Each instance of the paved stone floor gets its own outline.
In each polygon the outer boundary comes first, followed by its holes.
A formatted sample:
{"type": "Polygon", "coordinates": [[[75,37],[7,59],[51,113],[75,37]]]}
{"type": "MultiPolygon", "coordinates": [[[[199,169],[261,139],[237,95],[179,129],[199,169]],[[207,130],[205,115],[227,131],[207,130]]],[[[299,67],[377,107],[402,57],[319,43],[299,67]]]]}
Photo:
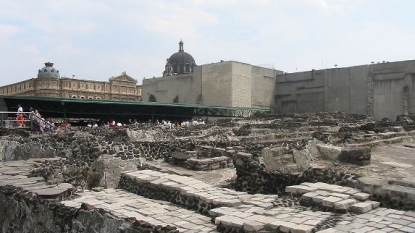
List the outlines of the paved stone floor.
{"type": "Polygon", "coordinates": [[[211,218],[187,209],[173,205],[168,202],[150,199],[118,189],[106,189],[100,192],[87,191],[80,194],[80,197],[69,201],[63,201],[62,203],[68,206],[79,208],[83,202],[95,207],[104,209],[119,217],[130,217],[145,221],[155,225],[170,225],[175,226],[182,232],[216,232],[216,226],[210,222],[211,218]]]}

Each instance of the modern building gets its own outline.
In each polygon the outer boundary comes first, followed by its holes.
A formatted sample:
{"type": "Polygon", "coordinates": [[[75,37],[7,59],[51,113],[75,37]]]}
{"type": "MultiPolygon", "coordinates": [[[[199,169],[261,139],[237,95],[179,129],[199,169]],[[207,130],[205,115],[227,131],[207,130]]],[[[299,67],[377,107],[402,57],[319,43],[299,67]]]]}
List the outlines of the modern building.
{"type": "Polygon", "coordinates": [[[372,116],[379,120],[383,118],[388,118],[393,121],[400,115],[415,115],[415,60],[408,61],[388,62],[349,67],[306,71],[308,72],[286,73],[277,75],[276,78],[274,96],[274,103],[271,107],[274,112],[279,114],[292,113],[319,112],[319,111],[330,112],[345,112],[355,114],[364,114],[372,116]]]}
{"type": "Polygon", "coordinates": [[[143,101],[152,101],[168,103],[189,103],[216,106],[241,107],[253,107],[268,108],[272,105],[274,86],[277,74],[282,74],[282,71],[261,67],[234,61],[222,61],[215,63],[197,66],[193,56],[188,53],[184,52],[182,40],[179,44],[179,52],[174,53],[167,61],[162,77],[147,79],[143,80],[142,89],[143,101]]]}
{"type": "Polygon", "coordinates": [[[141,101],[141,86],[137,84],[137,80],[132,78],[124,72],[119,75],[114,77],[110,77],[108,82],[87,80],[78,79],[65,77],[61,77],[59,71],[53,67],[53,63],[47,61],[44,68],[38,70],[37,78],[30,79],[16,83],[0,87],[0,95],[40,96],[51,97],[69,98],[90,99],[117,100],[141,101]]]}
{"type": "Polygon", "coordinates": [[[174,54],[168,59],[162,77],[143,80],[142,86],[143,100],[170,103],[175,102],[234,107],[254,107],[269,108],[274,114],[300,113],[326,111],[324,112],[345,112],[353,114],[364,114],[372,116],[379,120],[386,117],[393,121],[400,115],[415,116],[415,60],[408,61],[388,62],[350,67],[305,71],[307,72],[286,73],[278,70],[265,68],[234,61],[225,61],[197,66],[192,56],[183,50],[182,40],[179,44],[179,52],[174,54]]]}

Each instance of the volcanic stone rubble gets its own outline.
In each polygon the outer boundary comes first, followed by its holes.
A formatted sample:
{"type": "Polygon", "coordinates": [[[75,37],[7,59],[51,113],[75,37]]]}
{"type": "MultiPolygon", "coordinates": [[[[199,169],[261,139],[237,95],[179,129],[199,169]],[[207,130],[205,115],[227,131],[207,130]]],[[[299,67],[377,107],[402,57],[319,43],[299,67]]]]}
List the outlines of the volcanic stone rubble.
{"type": "Polygon", "coordinates": [[[0,168],[0,219],[2,232],[237,232],[415,232],[415,184],[410,181],[414,174],[411,165],[405,166],[398,162],[389,162],[394,170],[388,165],[370,164],[377,145],[395,144],[410,151],[415,133],[413,121],[405,116],[396,122],[387,121],[377,122],[363,116],[354,115],[318,113],[264,118],[221,120],[211,124],[171,131],[163,131],[157,128],[139,125],[113,129],[95,128],[76,128],[49,134],[30,134],[20,130],[13,132],[3,131],[0,146],[3,152],[0,168]],[[238,177],[222,177],[221,180],[231,180],[225,188],[209,184],[202,176],[211,177],[219,170],[235,169],[238,177]],[[397,180],[393,172],[405,172],[407,179],[397,180]],[[39,215],[39,208],[46,213],[39,215]]]}

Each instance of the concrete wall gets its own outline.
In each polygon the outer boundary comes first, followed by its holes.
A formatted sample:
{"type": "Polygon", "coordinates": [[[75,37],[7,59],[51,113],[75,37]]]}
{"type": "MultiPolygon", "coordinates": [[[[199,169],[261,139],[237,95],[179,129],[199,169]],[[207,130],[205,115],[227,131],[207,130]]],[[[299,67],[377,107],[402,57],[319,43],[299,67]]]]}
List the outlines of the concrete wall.
{"type": "Polygon", "coordinates": [[[403,61],[401,62],[393,62],[350,67],[311,71],[286,74],[281,74],[276,76],[276,85],[273,93],[275,102],[272,108],[274,112],[280,114],[325,111],[331,112],[340,111],[356,114],[368,114],[372,115],[379,120],[385,117],[395,121],[397,115],[407,114],[414,115],[415,113],[414,93],[415,61],[403,61]]]}
{"type": "Polygon", "coordinates": [[[276,81],[274,93],[274,99],[275,103],[273,109],[274,112],[280,114],[302,112],[309,112],[324,111],[325,107],[325,73],[321,71],[312,71],[308,72],[304,72],[287,74],[281,74],[276,76],[276,81]]]}
{"type": "Polygon", "coordinates": [[[232,106],[237,107],[251,107],[251,97],[252,99],[251,90],[252,90],[251,83],[251,65],[243,63],[236,62],[232,62],[232,90],[231,88],[232,96],[232,106]]]}
{"type": "Polygon", "coordinates": [[[260,67],[255,66],[251,66],[251,106],[254,107],[268,108],[274,104],[273,99],[274,101],[273,94],[275,84],[276,75],[282,73],[282,71],[277,71],[277,70],[260,67]]]}
{"type": "Polygon", "coordinates": [[[244,63],[233,61],[226,61],[222,62],[214,63],[194,67],[194,72],[191,74],[187,74],[165,77],[147,79],[143,81],[142,90],[143,101],[147,101],[152,93],[156,98],[157,102],[164,102],[171,103],[177,95],[180,103],[199,103],[204,105],[219,106],[246,107],[255,107],[268,108],[273,105],[273,94],[275,82],[275,75],[282,72],[277,70],[254,66],[244,63]]]}
{"type": "Polygon", "coordinates": [[[358,66],[356,67],[334,69],[329,69],[324,71],[326,80],[326,111],[332,112],[339,111],[360,114],[366,114],[367,86],[368,66],[358,66]]]}
{"type": "Polygon", "coordinates": [[[198,99],[202,92],[201,87],[201,67],[194,67],[193,73],[189,74],[184,74],[165,77],[147,79],[143,80],[142,89],[142,95],[143,101],[149,101],[149,97],[152,93],[156,98],[157,102],[168,103],[172,103],[177,95],[179,103],[197,103],[198,99]]]}
{"type": "Polygon", "coordinates": [[[233,77],[232,72],[232,62],[221,62],[219,63],[208,64],[202,66],[202,96],[204,105],[221,106],[232,106],[232,81],[233,77]]]}

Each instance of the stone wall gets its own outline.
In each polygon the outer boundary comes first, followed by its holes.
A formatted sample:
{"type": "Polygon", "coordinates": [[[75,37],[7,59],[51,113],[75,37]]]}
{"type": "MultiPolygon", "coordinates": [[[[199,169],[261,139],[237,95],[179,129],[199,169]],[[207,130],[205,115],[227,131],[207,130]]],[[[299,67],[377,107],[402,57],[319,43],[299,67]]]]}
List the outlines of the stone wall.
{"type": "Polygon", "coordinates": [[[335,170],[329,167],[319,166],[312,167],[303,172],[293,173],[295,172],[283,172],[276,170],[267,170],[265,164],[261,163],[259,158],[247,153],[240,152],[235,155],[233,162],[237,173],[237,178],[235,184],[235,189],[239,191],[245,191],[250,193],[279,194],[285,193],[286,186],[295,185],[305,182],[322,182],[330,184],[334,184],[356,188],[358,187],[357,180],[358,176],[335,170]]]}
{"type": "Polygon", "coordinates": [[[12,186],[0,186],[0,232],[7,233],[17,232],[22,233],[56,233],[60,232],[87,233],[111,233],[115,232],[124,233],[142,233],[146,232],[169,233],[178,232],[175,227],[165,226],[157,226],[141,221],[137,221],[130,219],[120,219],[101,209],[96,209],[90,206],[85,205],[80,209],[73,208],[62,205],[55,201],[51,201],[43,199],[34,194],[12,186]]]}

